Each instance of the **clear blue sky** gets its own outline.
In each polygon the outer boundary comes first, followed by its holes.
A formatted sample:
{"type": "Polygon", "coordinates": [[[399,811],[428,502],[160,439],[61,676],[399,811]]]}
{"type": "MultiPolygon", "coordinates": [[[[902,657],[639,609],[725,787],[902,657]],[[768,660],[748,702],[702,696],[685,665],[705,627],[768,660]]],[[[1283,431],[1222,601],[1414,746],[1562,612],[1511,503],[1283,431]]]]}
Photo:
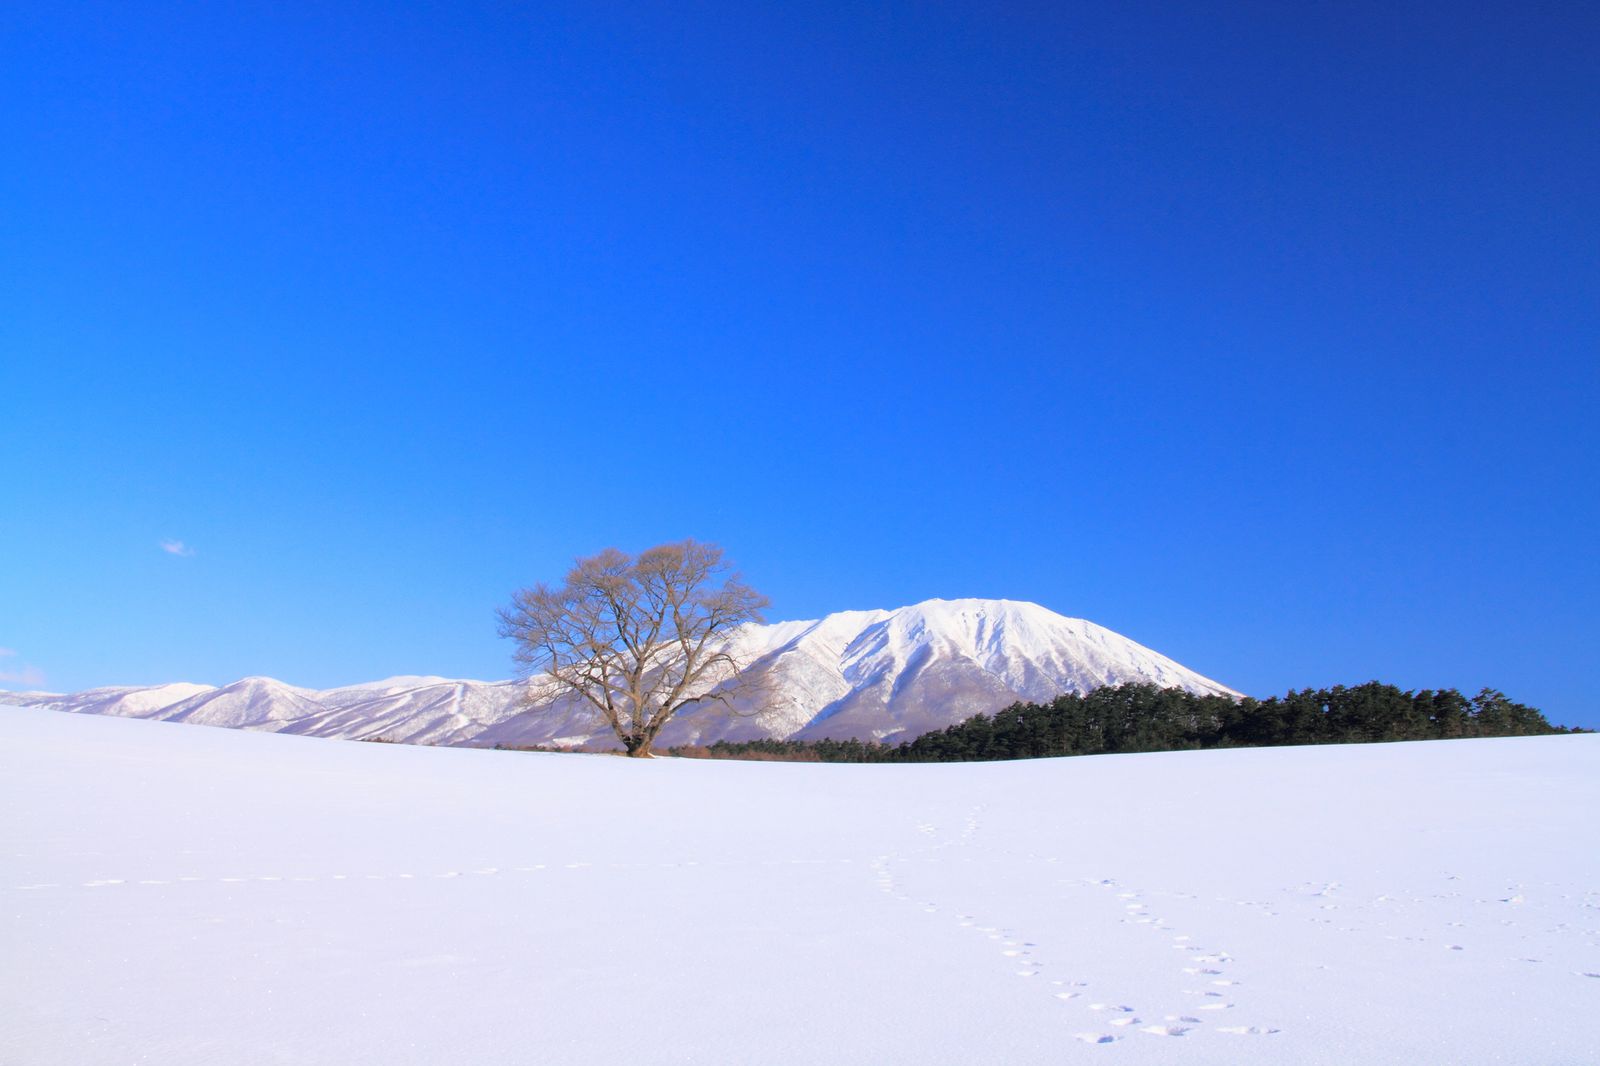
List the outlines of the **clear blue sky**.
{"type": "Polygon", "coordinates": [[[1498,687],[1568,723],[1600,725],[1600,62],[1600,13],[1585,4],[594,5],[55,4],[0,13],[0,649],[4,685],[54,689],[265,674],[318,688],[406,672],[498,678],[511,669],[492,614],[516,586],[558,577],[573,556],[691,536],[723,543],[783,619],[962,595],[1024,599],[1096,621],[1252,694],[1376,678],[1411,687],[1498,687]]]}

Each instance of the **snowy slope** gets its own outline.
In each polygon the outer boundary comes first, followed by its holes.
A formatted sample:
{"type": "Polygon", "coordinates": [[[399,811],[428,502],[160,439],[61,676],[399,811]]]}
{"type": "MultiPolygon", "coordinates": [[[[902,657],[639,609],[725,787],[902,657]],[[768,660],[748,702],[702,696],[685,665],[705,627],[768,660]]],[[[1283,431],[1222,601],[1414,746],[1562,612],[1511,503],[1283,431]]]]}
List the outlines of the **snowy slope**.
{"type": "MultiPolygon", "coordinates": [[[[1229,689],[1098,625],[1014,600],[933,600],[900,610],[839,612],[820,620],[747,627],[736,639],[738,656],[747,666],[731,716],[712,703],[678,718],[661,737],[665,744],[774,736],[888,738],[914,736],[1023,699],[1038,700],[1127,681],[1143,681],[1201,692],[1230,693],[1229,689]]],[[[457,745],[578,745],[609,734],[577,700],[530,712],[520,703],[524,687],[516,683],[403,677],[324,691],[296,688],[268,678],[248,678],[222,688],[188,685],[96,690],[65,697],[0,694],[0,701],[68,711],[169,720],[317,736],[457,745]]]]}
{"type": "Polygon", "coordinates": [[[1583,736],[1115,756],[1016,763],[879,766],[691,762],[354,744],[4,708],[0,727],[0,1062],[47,1066],[238,1064],[744,1062],[1243,1064],[1592,1063],[1600,981],[1600,737],[1583,736]]]}

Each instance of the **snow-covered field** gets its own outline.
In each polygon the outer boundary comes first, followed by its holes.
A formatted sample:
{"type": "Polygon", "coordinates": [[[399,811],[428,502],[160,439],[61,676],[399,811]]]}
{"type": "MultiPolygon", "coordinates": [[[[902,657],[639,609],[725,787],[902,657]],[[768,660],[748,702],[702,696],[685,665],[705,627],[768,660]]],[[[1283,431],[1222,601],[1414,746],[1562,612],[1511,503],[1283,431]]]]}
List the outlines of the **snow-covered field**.
{"type": "Polygon", "coordinates": [[[0,720],[0,1062],[12,1064],[707,1062],[1018,1063],[1593,1063],[1600,1057],[1600,736],[1122,756],[976,765],[866,766],[699,762],[371,745],[5,707],[0,720]]]}

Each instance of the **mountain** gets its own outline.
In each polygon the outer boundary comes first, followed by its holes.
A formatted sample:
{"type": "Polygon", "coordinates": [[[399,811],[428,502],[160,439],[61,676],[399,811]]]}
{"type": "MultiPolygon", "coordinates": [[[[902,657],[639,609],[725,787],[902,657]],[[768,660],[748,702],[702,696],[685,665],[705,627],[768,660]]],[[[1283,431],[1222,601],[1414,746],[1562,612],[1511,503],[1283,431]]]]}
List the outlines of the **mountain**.
{"type": "MultiPolygon", "coordinates": [[[[902,740],[1025,700],[1046,701],[1060,694],[1133,681],[1234,696],[1235,692],[1095,623],[1061,616],[1033,603],[999,600],[933,600],[892,611],[846,611],[815,620],[746,627],[735,638],[736,655],[747,665],[735,686],[726,686],[733,714],[712,703],[687,709],[663,731],[658,746],[768,737],[902,740]]],[[[0,693],[0,701],[72,712],[165,720],[315,736],[447,745],[548,745],[571,747],[609,740],[609,733],[584,704],[572,698],[535,711],[522,705],[526,684],[409,676],[327,690],[302,689],[268,678],[247,678],[219,688],[192,684],[96,689],[70,695],[0,693]]]]}

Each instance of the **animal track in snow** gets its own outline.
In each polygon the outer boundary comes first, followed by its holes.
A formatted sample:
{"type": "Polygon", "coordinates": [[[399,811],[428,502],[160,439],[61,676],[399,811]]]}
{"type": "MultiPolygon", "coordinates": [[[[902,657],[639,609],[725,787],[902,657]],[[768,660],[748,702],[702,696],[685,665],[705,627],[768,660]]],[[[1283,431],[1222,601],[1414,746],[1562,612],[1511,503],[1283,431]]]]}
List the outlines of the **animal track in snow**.
{"type": "Polygon", "coordinates": [[[1120,1039],[1119,1036],[1112,1034],[1090,1033],[1077,1033],[1074,1037],[1080,1041],[1092,1044],[1110,1044],[1120,1039]]]}
{"type": "MultiPolygon", "coordinates": [[[[976,808],[966,818],[961,833],[955,838],[938,839],[908,854],[889,853],[877,856],[871,862],[876,888],[902,902],[916,902],[922,913],[939,914],[941,909],[936,900],[917,901],[903,888],[895,872],[894,865],[934,861],[932,855],[942,849],[969,844],[981,825],[976,813],[982,808],[976,808]]],[[[999,945],[999,955],[1017,967],[1010,972],[1019,979],[1040,977],[1045,964],[1033,956],[1034,942],[1022,939],[1015,930],[1007,927],[980,923],[979,916],[968,913],[957,913],[950,909],[958,928],[970,929],[999,945]]],[[[916,829],[927,836],[936,837],[937,826],[929,822],[917,824],[916,829]]],[[[1079,992],[1052,993],[1062,1001],[1079,997],[1079,992]]],[[[1054,981],[1051,985],[1059,988],[1064,982],[1054,981]]]]}

